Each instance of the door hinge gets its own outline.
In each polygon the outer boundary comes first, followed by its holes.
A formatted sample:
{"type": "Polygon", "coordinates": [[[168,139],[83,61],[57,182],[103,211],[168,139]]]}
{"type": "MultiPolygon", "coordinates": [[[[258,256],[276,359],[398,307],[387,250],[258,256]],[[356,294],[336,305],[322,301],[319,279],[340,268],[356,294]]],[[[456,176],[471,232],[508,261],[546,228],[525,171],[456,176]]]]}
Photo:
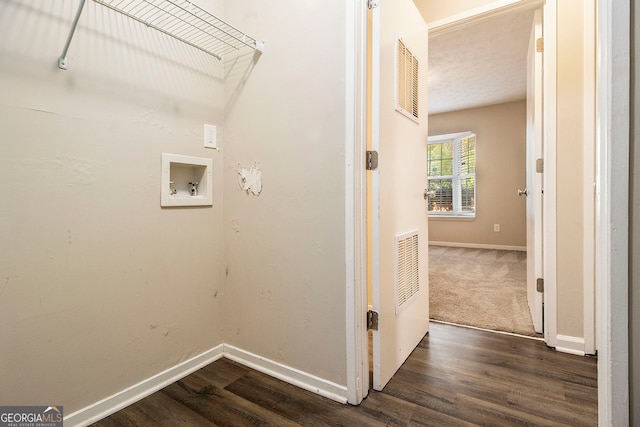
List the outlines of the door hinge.
{"type": "Polygon", "coordinates": [[[542,53],[543,51],[544,53],[544,38],[541,37],[536,40],[536,52],[542,53]]]}
{"type": "Polygon", "coordinates": [[[544,160],[543,158],[540,158],[536,159],[536,172],[539,173],[543,173],[544,167],[544,160]]]}
{"type": "Polygon", "coordinates": [[[379,4],[380,0],[368,0],[367,3],[367,5],[369,9],[373,9],[379,6],[379,4]]]}
{"type": "Polygon", "coordinates": [[[536,288],[537,292],[539,292],[543,293],[544,291],[544,279],[542,278],[537,278],[536,281],[536,288]]]}
{"type": "Polygon", "coordinates": [[[369,310],[367,313],[367,330],[378,330],[378,321],[379,317],[378,312],[372,311],[374,310],[369,310]]]}
{"type": "Polygon", "coordinates": [[[369,150],[366,153],[366,170],[376,170],[378,167],[378,152],[369,150]]]}

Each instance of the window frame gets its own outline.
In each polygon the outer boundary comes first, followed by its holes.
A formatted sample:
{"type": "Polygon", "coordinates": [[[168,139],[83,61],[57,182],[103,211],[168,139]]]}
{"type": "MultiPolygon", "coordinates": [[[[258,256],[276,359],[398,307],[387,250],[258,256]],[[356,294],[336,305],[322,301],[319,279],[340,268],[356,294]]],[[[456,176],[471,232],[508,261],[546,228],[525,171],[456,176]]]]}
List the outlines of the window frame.
{"type": "MultiPolygon", "coordinates": [[[[461,173],[460,154],[460,147],[461,141],[471,136],[474,136],[474,147],[475,167],[477,164],[477,136],[474,132],[468,131],[455,133],[429,136],[427,146],[438,144],[451,143],[453,156],[452,161],[452,175],[448,175],[430,176],[427,169],[427,189],[431,180],[451,180],[452,190],[452,211],[429,211],[429,206],[427,206],[427,213],[430,218],[454,218],[475,219],[477,212],[477,204],[475,203],[477,192],[477,184],[476,167],[472,173],[461,173]],[[472,177],[474,178],[474,208],[473,212],[462,211],[462,188],[461,184],[462,180],[472,177]]],[[[427,163],[429,162],[428,151],[427,149],[427,163]]],[[[427,198],[427,204],[429,203],[427,198]]]]}

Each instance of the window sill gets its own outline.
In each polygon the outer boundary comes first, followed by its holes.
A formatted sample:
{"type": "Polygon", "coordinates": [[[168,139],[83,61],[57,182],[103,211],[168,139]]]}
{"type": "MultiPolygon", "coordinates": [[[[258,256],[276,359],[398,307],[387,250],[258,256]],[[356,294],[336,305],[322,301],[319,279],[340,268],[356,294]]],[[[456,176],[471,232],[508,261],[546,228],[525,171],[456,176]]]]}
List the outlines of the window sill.
{"type": "Polygon", "coordinates": [[[459,215],[445,215],[429,214],[428,216],[428,220],[445,221],[475,221],[476,217],[475,216],[459,215]]]}

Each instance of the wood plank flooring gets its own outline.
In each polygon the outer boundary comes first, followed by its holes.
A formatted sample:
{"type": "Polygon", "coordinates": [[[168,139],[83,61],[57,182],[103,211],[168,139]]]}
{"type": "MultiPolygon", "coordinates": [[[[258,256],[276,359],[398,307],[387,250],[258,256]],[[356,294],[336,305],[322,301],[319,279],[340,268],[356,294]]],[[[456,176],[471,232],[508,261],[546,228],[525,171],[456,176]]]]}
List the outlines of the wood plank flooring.
{"type": "Polygon", "coordinates": [[[597,363],[595,358],[569,355],[553,351],[540,341],[443,324],[432,323],[428,334],[381,393],[372,391],[360,406],[343,405],[298,388],[226,359],[221,359],[152,395],[96,423],[98,427],[123,426],[300,426],[468,426],[473,425],[496,426],[597,426],[597,363]]]}

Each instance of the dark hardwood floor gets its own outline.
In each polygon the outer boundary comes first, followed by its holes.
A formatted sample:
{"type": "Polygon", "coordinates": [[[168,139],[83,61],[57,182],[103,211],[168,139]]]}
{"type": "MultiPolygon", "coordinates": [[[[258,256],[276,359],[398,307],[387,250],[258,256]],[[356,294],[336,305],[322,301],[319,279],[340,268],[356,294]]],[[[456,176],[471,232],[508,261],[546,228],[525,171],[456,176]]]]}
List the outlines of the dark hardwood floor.
{"type": "Polygon", "coordinates": [[[540,341],[442,324],[432,323],[430,331],[382,392],[372,391],[360,406],[343,405],[298,388],[226,359],[222,359],[95,424],[100,427],[119,426],[240,426],[255,425],[294,426],[449,426],[468,425],[503,426],[597,426],[597,363],[595,358],[569,355],[553,351],[540,341]]]}

